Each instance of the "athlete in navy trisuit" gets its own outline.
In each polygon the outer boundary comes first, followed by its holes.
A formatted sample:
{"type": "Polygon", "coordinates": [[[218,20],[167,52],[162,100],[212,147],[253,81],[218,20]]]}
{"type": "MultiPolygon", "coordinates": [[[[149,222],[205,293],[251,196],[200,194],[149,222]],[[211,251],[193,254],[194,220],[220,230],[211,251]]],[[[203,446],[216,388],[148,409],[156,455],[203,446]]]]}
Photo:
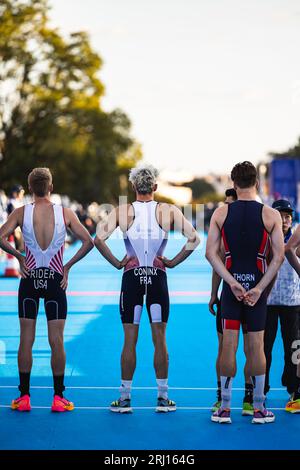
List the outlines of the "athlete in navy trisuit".
{"type": "Polygon", "coordinates": [[[30,377],[32,366],[32,349],[35,339],[36,323],[40,298],[44,299],[45,310],[48,324],[48,337],[52,353],[51,358],[54,386],[54,397],[52,405],[52,411],[71,411],[74,407],[73,403],[66,399],[63,395],[65,366],[66,360],[63,337],[67,311],[66,289],[68,284],[68,277],[71,267],[86,255],[93,247],[93,241],[89,234],[79,221],[75,213],[70,209],[52,203],[50,198],[53,190],[52,175],[48,168],[35,168],[29,175],[28,180],[29,190],[33,196],[33,203],[29,204],[14,210],[0,230],[0,247],[17,258],[20,264],[21,278],[18,295],[19,314],[21,335],[18,356],[18,362],[20,381],[19,389],[21,396],[12,402],[12,409],[20,411],[27,411],[31,410],[30,395],[30,377]],[[63,260],[64,245],[67,227],[69,228],[82,243],[76,254],[64,265],[63,260]],[[25,257],[11,246],[7,239],[17,227],[21,228],[24,240],[26,253],[25,257]]]}
{"type": "Polygon", "coordinates": [[[230,423],[231,392],[233,379],[236,373],[236,355],[240,326],[243,319],[247,324],[249,352],[250,359],[249,370],[254,386],[253,398],[254,412],[252,423],[269,423],[274,421],[275,417],[273,413],[265,409],[264,387],[266,364],[263,341],[266,315],[267,288],[276,274],[284,259],[284,244],[280,214],[275,210],[256,201],[258,184],[256,168],[248,161],[235,165],[231,173],[231,177],[239,199],[231,204],[218,208],[214,213],[211,220],[207,243],[206,256],[212,266],[224,281],[221,299],[221,313],[223,325],[223,344],[220,364],[222,403],[220,408],[212,416],[212,421],[220,423],[230,423]],[[221,239],[225,248],[225,266],[219,254],[221,239]],[[273,256],[268,266],[266,260],[270,242],[272,249],[273,256]]]}
{"type": "Polygon", "coordinates": [[[166,328],[169,315],[169,296],[166,272],[166,268],[173,268],[186,259],[195,249],[198,245],[200,240],[197,232],[176,206],[164,203],[159,203],[154,200],[154,194],[157,188],[156,180],[158,175],[158,171],[151,166],[144,165],[131,170],[129,179],[136,194],[136,201],[131,204],[120,205],[109,214],[108,219],[98,227],[95,245],[103,256],[117,269],[124,269],[120,298],[120,313],[124,331],[124,344],[121,359],[121,376],[120,398],[111,404],[110,411],[124,413],[132,412],[131,403],[131,390],[133,377],[136,365],[136,347],[140,321],[144,300],[147,308],[155,351],[154,356],[154,364],[158,389],[156,412],[176,411],[176,403],[168,398],[168,355],[166,341],[166,328]],[[187,238],[187,242],[179,253],[171,260],[165,258],[163,254],[167,241],[168,233],[174,225],[187,238]],[[121,262],[113,255],[106,242],[118,226],[123,233],[126,251],[126,255],[121,262]]]}
{"type": "MultiPolygon", "coordinates": [[[[211,296],[209,302],[209,312],[216,316],[216,324],[218,339],[218,354],[216,362],[217,382],[217,399],[212,408],[213,412],[219,409],[221,405],[221,389],[220,366],[223,338],[223,330],[221,314],[221,303],[218,295],[218,291],[222,280],[220,276],[213,269],[212,278],[212,283],[211,296]],[[214,307],[216,307],[216,312],[214,308],[214,307]]],[[[251,378],[249,374],[249,360],[248,358],[249,354],[247,328],[244,320],[242,323],[242,327],[244,343],[244,350],[246,358],[246,361],[244,369],[245,385],[245,390],[243,403],[242,416],[253,416],[253,386],[251,378]]],[[[230,188],[225,191],[225,199],[224,204],[231,204],[237,200],[237,195],[234,188],[230,188]]],[[[224,245],[221,243],[220,256],[225,264],[225,256],[224,245]]]]}

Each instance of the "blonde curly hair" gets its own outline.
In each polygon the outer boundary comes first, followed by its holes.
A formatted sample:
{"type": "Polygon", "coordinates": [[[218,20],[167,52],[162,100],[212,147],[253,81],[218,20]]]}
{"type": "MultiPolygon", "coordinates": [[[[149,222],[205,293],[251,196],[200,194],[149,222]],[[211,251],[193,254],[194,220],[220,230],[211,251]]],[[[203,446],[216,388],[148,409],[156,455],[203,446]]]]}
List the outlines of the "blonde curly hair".
{"type": "Polygon", "coordinates": [[[151,165],[144,164],[144,165],[139,166],[131,169],[129,175],[129,180],[133,185],[136,191],[140,194],[151,194],[156,183],[157,178],[159,174],[158,170],[151,165]]]}

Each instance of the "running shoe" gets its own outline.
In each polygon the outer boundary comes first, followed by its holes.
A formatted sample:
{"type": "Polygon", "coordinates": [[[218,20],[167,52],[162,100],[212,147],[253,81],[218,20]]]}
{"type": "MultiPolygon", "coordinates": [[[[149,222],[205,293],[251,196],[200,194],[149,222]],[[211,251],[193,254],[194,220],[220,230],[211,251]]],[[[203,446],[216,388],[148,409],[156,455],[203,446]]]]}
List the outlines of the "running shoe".
{"type": "Polygon", "coordinates": [[[24,395],[14,400],[13,400],[11,404],[11,409],[21,411],[30,411],[31,409],[30,396],[28,395],[24,395]]]}
{"type": "Polygon", "coordinates": [[[74,410],[74,403],[73,403],[65,398],[57,395],[55,395],[53,400],[51,410],[54,412],[63,412],[70,411],[74,410]]]}
{"type": "Polygon", "coordinates": [[[286,411],[291,413],[293,414],[300,413],[300,398],[295,400],[294,400],[292,396],[290,400],[287,404],[285,408],[286,411]]]}
{"type": "Polygon", "coordinates": [[[221,401],[216,401],[213,405],[211,411],[214,412],[218,410],[221,406],[221,401]]]}
{"type": "Polygon", "coordinates": [[[254,414],[254,409],[253,404],[248,402],[249,401],[245,401],[243,402],[242,415],[245,416],[253,416],[254,414]]]}
{"type": "Polygon", "coordinates": [[[132,413],[131,400],[129,399],[122,399],[124,400],[119,399],[117,400],[112,402],[110,406],[110,411],[120,413],[132,413]]]}
{"type": "Polygon", "coordinates": [[[211,421],[222,424],[231,424],[230,409],[226,409],[219,408],[218,410],[214,412],[211,416],[211,421]]]}
{"type": "Polygon", "coordinates": [[[275,421],[275,415],[270,411],[269,411],[265,408],[262,410],[254,409],[254,412],[252,422],[254,424],[260,424],[271,423],[275,421]]]}
{"type": "Polygon", "coordinates": [[[157,400],[157,403],[156,412],[167,412],[176,411],[176,403],[173,401],[169,399],[165,399],[161,397],[160,396],[157,400]]]}

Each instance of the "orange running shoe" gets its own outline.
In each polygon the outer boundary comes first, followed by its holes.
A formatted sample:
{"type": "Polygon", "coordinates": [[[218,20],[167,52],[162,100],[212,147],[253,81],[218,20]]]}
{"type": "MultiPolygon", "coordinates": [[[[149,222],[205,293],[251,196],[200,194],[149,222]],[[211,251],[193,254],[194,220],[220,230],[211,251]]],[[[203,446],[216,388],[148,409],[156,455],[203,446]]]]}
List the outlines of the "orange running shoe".
{"type": "Polygon", "coordinates": [[[24,395],[14,400],[13,400],[11,404],[11,409],[21,411],[30,411],[31,409],[30,396],[28,395],[24,395]]]}
{"type": "Polygon", "coordinates": [[[300,399],[298,399],[294,400],[293,397],[287,404],[285,408],[286,411],[291,413],[293,414],[300,413],[300,399]]]}
{"type": "Polygon", "coordinates": [[[54,395],[54,398],[52,404],[51,410],[54,412],[61,412],[70,411],[74,410],[74,403],[70,402],[70,401],[63,397],[57,396],[59,395],[54,395]]]}

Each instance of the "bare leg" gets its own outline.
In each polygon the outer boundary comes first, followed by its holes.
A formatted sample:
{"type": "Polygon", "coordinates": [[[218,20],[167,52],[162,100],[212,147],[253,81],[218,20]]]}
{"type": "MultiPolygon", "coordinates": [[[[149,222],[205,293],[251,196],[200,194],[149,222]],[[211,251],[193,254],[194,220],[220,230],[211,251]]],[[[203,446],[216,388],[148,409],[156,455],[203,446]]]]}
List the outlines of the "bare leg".
{"type": "Polygon", "coordinates": [[[244,341],[244,352],[246,357],[246,361],[245,365],[244,370],[245,383],[250,384],[252,384],[251,376],[250,371],[250,365],[249,346],[249,338],[248,333],[247,333],[243,335],[244,341]]]}
{"type": "Polygon", "coordinates": [[[222,349],[223,339],[223,334],[218,333],[218,354],[216,362],[216,368],[217,378],[219,382],[220,380],[220,375],[221,377],[220,370],[220,365],[222,349]]]}
{"type": "Polygon", "coordinates": [[[264,331],[260,331],[258,332],[248,332],[249,338],[249,344],[250,366],[250,373],[252,377],[255,377],[254,383],[254,389],[253,404],[255,409],[263,410],[264,408],[265,395],[264,394],[265,381],[266,365],[266,360],[264,350],[264,331]]]}
{"type": "Polygon", "coordinates": [[[52,320],[48,322],[48,338],[52,353],[51,358],[51,363],[52,371],[54,376],[60,376],[64,375],[65,369],[66,360],[66,356],[64,346],[64,334],[65,320],[52,320]]]}
{"type": "Polygon", "coordinates": [[[124,334],[124,343],[121,358],[121,362],[122,380],[127,380],[132,381],[136,366],[136,346],[138,338],[139,325],[129,324],[123,324],[124,334]]]}
{"type": "Polygon", "coordinates": [[[168,376],[168,369],[169,361],[167,348],[166,341],[166,329],[167,323],[151,323],[152,335],[153,343],[155,348],[154,359],[154,366],[156,374],[156,379],[166,379],[168,376]]]}
{"type": "Polygon", "coordinates": [[[33,359],[32,358],[32,348],[34,343],[35,337],[36,324],[36,320],[21,318],[20,321],[20,341],[18,353],[18,366],[20,372],[29,373],[31,372],[33,359]]]}
{"type": "Polygon", "coordinates": [[[236,354],[238,345],[239,331],[237,330],[227,330],[225,329],[223,333],[223,340],[221,356],[220,363],[220,372],[221,376],[230,377],[235,377],[237,368],[236,367],[236,354]]]}
{"type": "Polygon", "coordinates": [[[257,332],[247,332],[248,338],[248,346],[250,362],[249,367],[249,372],[251,376],[255,376],[264,375],[266,371],[266,360],[264,350],[264,331],[257,332]]]}

